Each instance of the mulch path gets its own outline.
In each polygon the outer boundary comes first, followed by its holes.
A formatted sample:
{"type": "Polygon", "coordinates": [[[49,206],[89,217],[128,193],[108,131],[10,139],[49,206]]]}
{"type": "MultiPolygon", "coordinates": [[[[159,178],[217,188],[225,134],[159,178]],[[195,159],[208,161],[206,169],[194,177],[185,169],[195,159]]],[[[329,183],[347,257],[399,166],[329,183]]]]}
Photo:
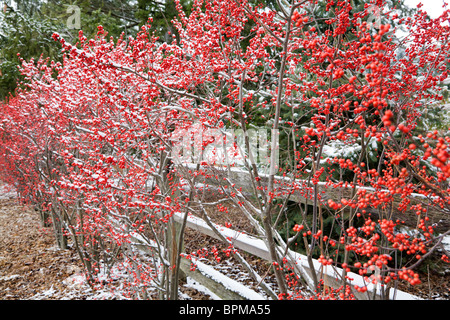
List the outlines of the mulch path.
{"type": "Polygon", "coordinates": [[[50,228],[41,228],[38,215],[28,208],[17,203],[16,199],[1,199],[0,204],[0,299],[7,300],[53,298],[58,299],[69,293],[69,286],[64,283],[69,277],[81,271],[81,265],[75,250],[61,250],[57,248],[50,228]]]}

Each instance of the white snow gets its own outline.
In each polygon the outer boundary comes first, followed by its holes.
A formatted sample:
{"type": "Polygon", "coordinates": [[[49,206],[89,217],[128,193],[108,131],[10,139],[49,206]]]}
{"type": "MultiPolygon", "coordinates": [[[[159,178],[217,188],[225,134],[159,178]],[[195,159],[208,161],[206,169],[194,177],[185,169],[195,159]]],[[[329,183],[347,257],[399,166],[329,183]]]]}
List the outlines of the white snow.
{"type": "Polygon", "coordinates": [[[197,270],[198,270],[212,279],[216,282],[222,284],[225,288],[229,290],[237,293],[243,297],[249,300],[265,300],[265,297],[259,294],[237,281],[230,278],[226,276],[222,273],[213,268],[213,267],[201,262],[196,259],[192,259],[192,261],[195,265],[197,270]]]}
{"type": "MultiPolygon", "coordinates": [[[[195,280],[190,277],[187,277],[186,281],[187,283],[183,286],[185,287],[195,289],[200,292],[206,295],[210,296],[211,299],[216,300],[221,300],[220,297],[219,297],[207,288],[195,280]]],[[[187,300],[191,298],[187,295],[183,295],[183,298],[187,300]]]]}
{"type": "Polygon", "coordinates": [[[447,236],[443,238],[442,243],[444,247],[444,249],[448,252],[450,252],[450,236],[447,236]]]}
{"type": "Polygon", "coordinates": [[[15,274],[17,275],[13,275],[0,277],[0,281],[9,281],[17,278],[24,277],[20,275],[15,274]]]}

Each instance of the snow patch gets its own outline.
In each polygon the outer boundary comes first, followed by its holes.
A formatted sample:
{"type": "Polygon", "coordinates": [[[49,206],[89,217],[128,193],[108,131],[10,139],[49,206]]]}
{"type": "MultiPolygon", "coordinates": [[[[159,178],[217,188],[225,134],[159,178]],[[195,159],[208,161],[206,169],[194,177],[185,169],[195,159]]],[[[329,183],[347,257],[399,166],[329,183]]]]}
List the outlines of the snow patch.
{"type": "Polygon", "coordinates": [[[14,279],[24,277],[20,275],[15,274],[17,275],[13,275],[0,277],[0,281],[9,281],[14,279]]]}
{"type": "Polygon", "coordinates": [[[197,270],[206,275],[210,278],[214,280],[215,282],[219,283],[229,290],[237,293],[246,299],[251,300],[264,300],[266,298],[256,292],[237,281],[230,278],[215,269],[211,266],[205,264],[196,259],[192,259],[192,261],[195,265],[197,270]]]}
{"type": "MultiPolygon", "coordinates": [[[[185,287],[194,289],[206,295],[210,296],[211,299],[216,300],[221,300],[220,297],[219,297],[207,288],[201,284],[190,277],[187,277],[186,279],[187,283],[183,286],[185,287]]],[[[186,299],[190,299],[191,298],[187,295],[184,295],[185,300],[186,299]]]]}

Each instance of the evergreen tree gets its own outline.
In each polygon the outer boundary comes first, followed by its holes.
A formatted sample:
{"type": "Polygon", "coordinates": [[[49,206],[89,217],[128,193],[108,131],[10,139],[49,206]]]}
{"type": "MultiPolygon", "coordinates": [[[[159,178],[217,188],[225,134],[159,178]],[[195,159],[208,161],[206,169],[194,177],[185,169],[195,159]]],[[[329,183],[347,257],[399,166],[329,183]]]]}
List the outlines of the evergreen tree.
{"type": "Polygon", "coordinates": [[[52,40],[52,34],[56,32],[60,34],[69,41],[76,43],[78,37],[78,33],[81,29],[88,38],[95,37],[97,30],[97,26],[102,25],[109,35],[118,38],[123,32],[125,36],[134,36],[142,23],[136,16],[136,7],[133,1],[123,1],[119,0],[109,1],[103,0],[89,1],[56,0],[42,1],[36,0],[10,1],[0,1],[0,101],[13,94],[18,82],[22,80],[17,68],[20,63],[18,55],[25,60],[38,59],[42,56],[51,60],[60,61],[62,57],[60,44],[52,40]]]}
{"type": "Polygon", "coordinates": [[[3,3],[2,10],[0,14],[0,100],[2,100],[15,90],[17,81],[21,79],[17,66],[20,62],[18,55],[27,60],[33,58],[38,59],[41,55],[53,59],[58,60],[60,56],[60,51],[59,44],[54,42],[51,36],[58,29],[54,24],[47,20],[39,18],[39,7],[32,6],[29,2],[25,2],[17,5],[16,9],[7,3],[3,3]]]}

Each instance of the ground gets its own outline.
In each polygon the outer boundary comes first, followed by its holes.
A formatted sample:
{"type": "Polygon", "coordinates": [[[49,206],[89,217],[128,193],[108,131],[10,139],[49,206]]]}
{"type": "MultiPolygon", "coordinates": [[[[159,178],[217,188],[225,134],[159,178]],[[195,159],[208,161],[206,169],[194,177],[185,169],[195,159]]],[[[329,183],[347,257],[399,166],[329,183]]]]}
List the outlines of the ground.
{"type": "Polygon", "coordinates": [[[82,293],[71,292],[69,285],[64,282],[82,269],[76,253],[72,250],[59,250],[55,245],[54,239],[49,229],[41,228],[39,217],[26,207],[19,205],[15,199],[10,200],[2,199],[0,204],[0,299],[39,299],[47,296],[56,298],[65,296],[69,298],[82,298],[82,293]]]}
{"type": "MultiPolygon", "coordinates": [[[[50,228],[42,228],[38,215],[32,210],[26,206],[19,204],[16,199],[3,196],[0,200],[0,300],[30,300],[46,299],[50,300],[75,299],[119,299],[123,297],[107,292],[95,292],[86,285],[82,285],[78,282],[82,266],[74,249],[61,250],[56,247],[50,228]]],[[[405,285],[401,286],[402,290],[426,299],[449,299],[450,277],[448,270],[437,269],[431,265],[426,265],[421,276],[422,284],[414,287],[405,285]]],[[[183,297],[190,299],[203,300],[213,298],[201,290],[197,290],[195,285],[184,283],[183,290],[183,297]]],[[[203,242],[210,245],[212,240],[201,237],[196,233],[187,232],[186,246],[195,243],[201,246],[203,242]]],[[[249,260],[263,271],[266,266],[260,259],[249,260]]]]}

